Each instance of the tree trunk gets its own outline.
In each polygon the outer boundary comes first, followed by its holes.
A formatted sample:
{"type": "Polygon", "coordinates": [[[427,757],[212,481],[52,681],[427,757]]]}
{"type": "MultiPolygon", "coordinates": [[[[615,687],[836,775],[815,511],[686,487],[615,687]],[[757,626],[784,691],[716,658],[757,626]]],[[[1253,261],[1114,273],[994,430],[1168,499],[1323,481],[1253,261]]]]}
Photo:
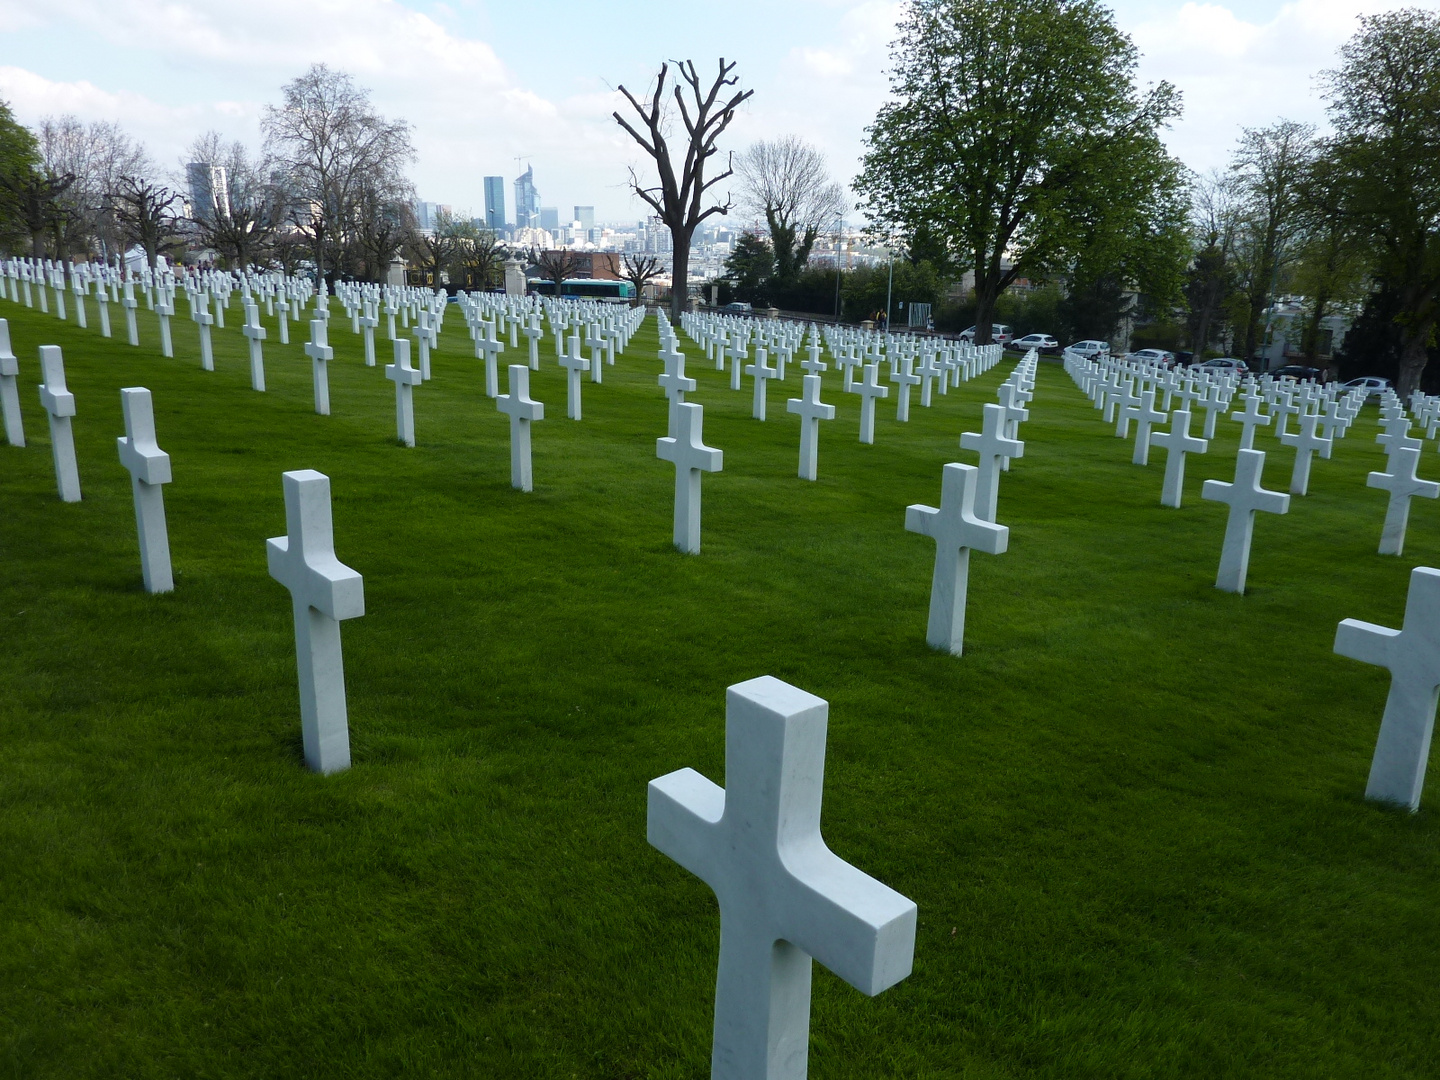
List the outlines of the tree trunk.
{"type": "Polygon", "coordinates": [[[688,300],[688,269],[691,241],[690,233],[672,226],[672,290],[670,308],[670,317],[673,324],[679,325],[688,300]]]}
{"type": "Polygon", "coordinates": [[[1410,395],[1419,388],[1428,357],[1427,345],[1434,325],[1433,318],[1402,325],[1397,392],[1401,399],[1408,402],[1410,395]]]}
{"type": "Polygon", "coordinates": [[[977,274],[975,291],[976,301],[975,330],[973,345],[990,345],[993,332],[994,311],[998,292],[995,281],[987,276],[983,278],[977,274]]]}

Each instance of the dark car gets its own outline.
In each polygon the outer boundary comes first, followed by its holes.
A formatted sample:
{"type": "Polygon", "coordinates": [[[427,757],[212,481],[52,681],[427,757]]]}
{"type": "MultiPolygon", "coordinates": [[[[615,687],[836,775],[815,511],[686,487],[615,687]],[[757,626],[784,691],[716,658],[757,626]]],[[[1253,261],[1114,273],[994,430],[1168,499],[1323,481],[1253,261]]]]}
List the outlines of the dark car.
{"type": "Polygon", "coordinates": [[[1324,381],[1324,373],[1321,369],[1310,366],[1293,364],[1284,366],[1272,372],[1275,377],[1289,377],[1299,380],[1305,380],[1324,381]]]}

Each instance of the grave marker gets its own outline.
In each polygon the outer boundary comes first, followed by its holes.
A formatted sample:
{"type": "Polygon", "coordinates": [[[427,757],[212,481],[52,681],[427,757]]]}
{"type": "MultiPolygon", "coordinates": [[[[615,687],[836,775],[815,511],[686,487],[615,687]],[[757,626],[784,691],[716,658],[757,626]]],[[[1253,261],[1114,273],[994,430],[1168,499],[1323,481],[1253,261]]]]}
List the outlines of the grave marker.
{"type": "Polygon", "coordinates": [[[65,502],[79,502],[81,495],[71,421],[76,414],[74,395],[67,390],[62,353],[60,346],[41,346],[39,352],[43,381],[39,388],[42,405],[48,414],[53,458],[60,498],[65,502]]]}
{"type": "Polygon", "coordinates": [[[1239,594],[1244,593],[1256,511],[1280,514],[1288,513],[1290,495],[1264,490],[1261,481],[1266,454],[1252,449],[1240,449],[1238,453],[1234,483],[1226,483],[1215,480],[1205,480],[1201,498],[1228,504],[1230,508],[1216,583],[1218,589],[1239,594]]]}
{"type": "Polygon", "coordinates": [[[544,418],[544,404],[530,398],[529,381],[530,368],[522,364],[509,366],[509,394],[497,396],[497,409],[510,417],[511,457],[511,482],[513,487],[525,492],[533,491],[531,440],[530,424],[544,418]]]}
{"type": "Polygon", "coordinates": [[[1379,554],[1392,554],[1398,556],[1402,554],[1407,528],[1411,497],[1440,498],[1440,483],[1422,480],[1416,476],[1421,450],[1413,447],[1400,447],[1389,456],[1390,472],[1369,472],[1366,486],[1390,491],[1390,495],[1378,550],[1379,554]]]}
{"type": "Polygon", "coordinates": [[[676,474],[673,531],[673,543],[682,552],[696,554],[700,549],[701,523],[701,472],[721,472],[723,465],[723,451],[705,446],[702,439],[703,411],[700,405],[692,403],[677,404],[676,436],[657,439],[657,457],[674,463],[676,474]]]}
{"type": "Polygon", "coordinates": [[[833,419],[835,415],[835,406],[820,402],[821,378],[818,374],[806,374],[802,381],[802,398],[787,400],[787,411],[799,415],[801,419],[801,432],[799,456],[799,478],[814,481],[817,475],[819,421],[833,419]]]}
{"type": "Polygon", "coordinates": [[[413,387],[422,381],[422,373],[410,365],[410,341],[398,336],[393,343],[394,363],[385,367],[385,377],[395,383],[396,399],[397,440],[407,447],[413,448],[415,444],[413,406],[413,387]]]}
{"type": "Polygon", "coordinates": [[[151,392],[147,388],[133,387],[120,390],[126,435],[116,439],[120,462],[130,472],[144,587],[151,594],[173,591],[174,586],[162,486],[172,480],[170,457],[157,444],[151,392]]]}
{"type": "Polygon", "coordinates": [[[18,359],[12,350],[7,319],[0,319],[0,412],[7,441],[11,446],[22,447],[26,445],[24,435],[18,383],[18,359]]]}
{"type": "Polygon", "coordinates": [[[712,1080],[803,1080],[807,1070],[812,957],[866,995],[875,996],[911,972],[918,912],[913,902],[833,855],[819,834],[828,705],[825,701],[769,676],[727,688],[725,789],[686,767],[649,782],[646,833],[649,843],[707,883],[717,895],[721,919],[711,1072],[712,1080]]]}
{"type": "Polygon", "coordinates": [[[350,766],[347,711],[339,622],[365,614],[362,576],[335,557],[329,477],[310,469],[283,473],[288,535],[266,540],[269,574],[291,592],[293,609],[305,760],[309,767],[326,775],[350,766]]]}
{"type": "Polygon", "coordinates": [[[943,467],[941,504],[939,509],[917,503],[906,508],[905,530],[931,537],[937,541],[927,631],[927,644],[956,656],[962,655],[970,549],[974,548],[997,555],[1007,550],[1008,529],[977,517],[974,512],[977,469],[967,464],[949,463],[943,467]]]}

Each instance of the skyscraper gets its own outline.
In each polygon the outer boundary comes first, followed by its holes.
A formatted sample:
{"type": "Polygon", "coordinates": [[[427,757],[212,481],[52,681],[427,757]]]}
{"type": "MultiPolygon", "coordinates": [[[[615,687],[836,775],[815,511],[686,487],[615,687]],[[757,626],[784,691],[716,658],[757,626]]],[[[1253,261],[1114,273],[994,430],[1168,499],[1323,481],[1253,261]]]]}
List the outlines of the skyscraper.
{"type": "Polygon", "coordinates": [[[533,166],[527,166],[526,172],[514,181],[516,212],[515,223],[517,228],[532,228],[539,227],[540,209],[540,198],[533,182],[533,166]]]}
{"type": "Polygon", "coordinates": [[[541,206],[539,210],[540,222],[540,228],[552,231],[557,230],[560,226],[558,208],[554,207],[545,207],[541,206]]]}
{"type": "Polygon", "coordinates": [[[506,222],[504,187],[503,176],[486,176],[484,180],[485,212],[486,227],[497,234],[504,229],[506,222]]]}
{"type": "Polygon", "coordinates": [[[574,206],[574,220],[579,221],[585,230],[592,230],[595,226],[595,214],[593,206],[574,206]]]}
{"type": "Polygon", "coordinates": [[[206,162],[193,162],[186,165],[192,218],[207,223],[214,221],[217,211],[228,215],[230,210],[228,198],[228,180],[225,168],[206,162]]]}

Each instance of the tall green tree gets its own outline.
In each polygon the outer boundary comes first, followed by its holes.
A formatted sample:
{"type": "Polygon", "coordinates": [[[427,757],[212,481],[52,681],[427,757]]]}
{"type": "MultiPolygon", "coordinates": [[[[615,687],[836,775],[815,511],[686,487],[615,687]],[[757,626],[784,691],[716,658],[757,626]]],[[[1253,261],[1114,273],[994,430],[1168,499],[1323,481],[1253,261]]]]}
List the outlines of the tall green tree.
{"type": "Polygon", "coordinates": [[[1074,271],[1078,259],[1095,266],[1107,250],[1137,251],[1158,229],[1145,215],[1157,205],[1156,189],[1175,184],[1180,172],[1160,143],[1159,128],[1179,113],[1179,94],[1164,82],[1142,93],[1133,83],[1138,51],[1098,0],[910,0],[893,53],[892,96],[867,132],[868,148],[856,186],[879,233],[900,238],[941,237],[956,266],[973,272],[979,340],[987,340],[997,297],[1020,276],[1040,280],[1074,271]]]}
{"type": "Polygon", "coordinates": [[[37,140],[32,132],[17,121],[8,103],[0,100],[0,244],[16,248],[24,241],[29,241],[30,235],[22,205],[23,194],[31,177],[38,173],[41,161],[37,140]]]}
{"type": "Polygon", "coordinates": [[[1248,253],[1245,292],[1246,305],[1243,332],[1243,357],[1250,360],[1260,343],[1262,318],[1275,293],[1280,273],[1297,259],[1302,221],[1302,186],[1314,160],[1316,149],[1313,126],[1283,119],[1266,128],[1244,129],[1232,162],[1236,191],[1244,212],[1248,253]]]}
{"type": "Polygon", "coordinates": [[[727,274],[735,282],[734,293],[738,299],[753,303],[762,303],[768,300],[768,285],[774,273],[775,261],[773,249],[765,239],[751,232],[744,232],[738,240],[724,267],[727,274]]]}
{"type": "Polygon", "coordinates": [[[1335,136],[1327,148],[1342,209],[1364,248],[1377,283],[1394,294],[1393,319],[1399,331],[1398,389],[1403,397],[1419,387],[1440,312],[1440,13],[1410,9],[1362,18],[1360,31],[1340,49],[1341,66],[1325,74],[1325,89],[1335,136]]]}

